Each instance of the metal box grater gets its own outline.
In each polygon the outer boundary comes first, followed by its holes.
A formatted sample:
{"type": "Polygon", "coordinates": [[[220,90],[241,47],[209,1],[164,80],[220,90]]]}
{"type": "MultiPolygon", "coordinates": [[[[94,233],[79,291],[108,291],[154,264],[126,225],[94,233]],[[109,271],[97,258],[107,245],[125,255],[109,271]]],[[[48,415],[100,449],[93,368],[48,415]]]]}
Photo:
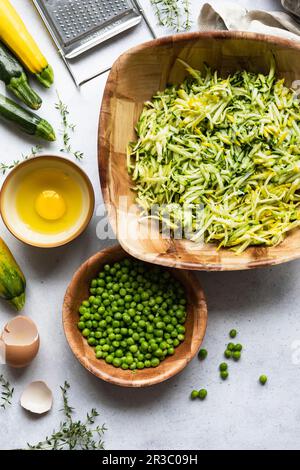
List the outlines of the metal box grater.
{"type": "Polygon", "coordinates": [[[134,0],[33,0],[56,44],[65,59],[72,59],[76,57],[95,46],[135,26],[141,22],[143,12],[138,3],[134,0]]]}

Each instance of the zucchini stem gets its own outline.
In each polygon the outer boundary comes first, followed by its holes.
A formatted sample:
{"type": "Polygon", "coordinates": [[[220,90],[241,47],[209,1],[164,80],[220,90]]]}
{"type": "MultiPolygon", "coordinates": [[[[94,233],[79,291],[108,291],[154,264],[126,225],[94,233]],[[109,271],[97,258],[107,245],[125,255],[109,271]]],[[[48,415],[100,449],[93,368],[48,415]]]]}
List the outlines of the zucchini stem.
{"type": "Polygon", "coordinates": [[[48,64],[42,71],[42,72],[35,74],[37,78],[42,85],[47,88],[50,88],[54,81],[54,75],[53,68],[48,64]]]}
{"type": "Polygon", "coordinates": [[[25,304],[25,294],[24,292],[19,296],[9,300],[9,303],[15,308],[19,311],[22,310],[25,304]]]}
{"type": "Polygon", "coordinates": [[[54,141],[56,140],[56,136],[54,131],[51,125],[46,120],[42,119],[37,125],[35,135],[40,137],[46,140],[50,141],[54,141]]]}
{"type": "Polygon", "coordinates": [[[38,94],[31,88],[27,80],[25,73],[23,73],[18,77],[13,77],[10,82],[7,88],[13,93],[22,101],[28,106],[32,109],[36,110],[41,107],[42,101],[38,94]]]}

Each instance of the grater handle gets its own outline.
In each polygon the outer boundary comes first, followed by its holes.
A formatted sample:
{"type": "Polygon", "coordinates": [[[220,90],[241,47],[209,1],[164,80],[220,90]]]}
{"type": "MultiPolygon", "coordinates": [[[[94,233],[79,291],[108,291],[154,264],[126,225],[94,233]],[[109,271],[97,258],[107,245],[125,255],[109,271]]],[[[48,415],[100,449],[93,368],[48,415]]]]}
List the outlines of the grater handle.
{"type": "Polygon", "coordinates": [[[133,1],[136,5],[146,24],[154,39],[158,39],[156,38],[158,37],[151,24],[150,21],[149,21],[144,9],[141,5],[139,1],[140,0],[133,0],[133,1]]]}

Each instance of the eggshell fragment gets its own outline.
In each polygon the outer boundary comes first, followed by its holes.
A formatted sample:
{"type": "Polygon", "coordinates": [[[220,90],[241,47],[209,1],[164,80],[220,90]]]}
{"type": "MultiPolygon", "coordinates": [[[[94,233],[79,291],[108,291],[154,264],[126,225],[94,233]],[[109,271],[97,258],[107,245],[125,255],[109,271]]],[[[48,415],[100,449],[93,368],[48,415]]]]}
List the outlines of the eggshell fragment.
{"type": "Polygon", "coordinates": [[[38,353],[40,343],[38,331],[36,325],[30,318],[23,316],[17,316],[5,325],[1,338],[5,346],[5,355],[6,363],[11,366],[17,368],[21,368],[26,366],[31,363],[38,353]]]}
{"type": "Polygon", "coordinates": [[[47,412],[52,408],[53,398],[51,390],[48,387],[43,381],[35,381],[28,385],[22,394],[20,401],[21,406],[25,409],[33,413],[38,414],[43,414],[47,412]]]}

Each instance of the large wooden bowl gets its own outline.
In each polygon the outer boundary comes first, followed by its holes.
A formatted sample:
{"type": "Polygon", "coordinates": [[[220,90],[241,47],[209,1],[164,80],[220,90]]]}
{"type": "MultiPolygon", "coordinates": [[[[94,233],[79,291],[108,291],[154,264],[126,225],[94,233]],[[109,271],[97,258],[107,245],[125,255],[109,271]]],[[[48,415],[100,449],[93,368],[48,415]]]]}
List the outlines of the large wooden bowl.
{"type": "Polygon", "coordinates": [[[253,268],[285,262],[300,257],[300,230],[292,231],[283,243],[276,247],[250,247],[243,254],[237,255],[227,249],[216,250],[216,246],[209,243],[197,248],[192,242],[184,240],[164,239],[157,230],[150,235],[146,225],[139,223],[139,213],[131,207],[135,196],[131,189],[132,183],[126,168],[126,146],[129,141],[135,139],[135,126],[145,101],[150,99],[157,90],[163,90],[168,83],[180,83],[185,79],[186,72],[176,59],[181,58],[195,68],[203,69],[204,62],[225,75],[243,69],[258,72],[268,73],[272,56],[276,57],[277,75],[286,79],[287,85],[300,78],[300,44],[292,41],[251,33],[229,32],[210,32],[177,35],[148,42],[128,51],[117,60],[110,73],[105,90],[100,117],[99,140],[99,162],[101,185],[111,224],[122,247],[129,253],[138,258],[158,264],[182,268],[205,270],[236,270],[253,268]],[[127,197],[129,209],[125,207],[127,197]]]}
{"type": "Polygon", "coordinates": [[[156,384],[166,380],[180,372],[191,360],[199,349],[205,334],[207,323],[207,308],[204,293],[195,275],[187,271],[171,269],[171,274],[180,281],[185,289],[188,302],[187,308],[188,312],[186,323],[186,340],[177,347],[174,355],[167,358],[156,368],[149,368],[135,371],[123,370],[108,364],[103,360],[96,359],[94,350],[86,342],[77,327],[79,317],[78,310],[83,300],[89,297],[89,288],[90,282],[99,272],[105,264],[119,261],[129,255],[118,245],[99,252],[84,263],[75,274],[66,292],[63,307],[63,324],[66,337],[71,348],[76,357],[85,368],[96,376],[108,382],[125,387],[144,387],[156,384]]]}

